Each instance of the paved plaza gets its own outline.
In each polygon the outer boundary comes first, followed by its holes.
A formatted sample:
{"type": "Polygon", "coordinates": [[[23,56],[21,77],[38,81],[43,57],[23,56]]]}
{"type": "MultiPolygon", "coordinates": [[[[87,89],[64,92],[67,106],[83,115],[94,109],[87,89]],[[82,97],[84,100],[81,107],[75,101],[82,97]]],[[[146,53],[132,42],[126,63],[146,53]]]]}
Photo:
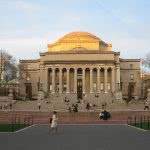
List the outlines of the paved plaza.
{"type": "Polygon", "coordinates": [[[125,125],[61,125],[59,126],[59,130],[57,134],[53,133],[48,133],[49,127],[48,125],[33,125],[27,129],[20,131],[16,133],[0,133],[0,149],[3,150],[146,150],[150,149],[150,132],[148,131],[144,131],[125,125]]]}

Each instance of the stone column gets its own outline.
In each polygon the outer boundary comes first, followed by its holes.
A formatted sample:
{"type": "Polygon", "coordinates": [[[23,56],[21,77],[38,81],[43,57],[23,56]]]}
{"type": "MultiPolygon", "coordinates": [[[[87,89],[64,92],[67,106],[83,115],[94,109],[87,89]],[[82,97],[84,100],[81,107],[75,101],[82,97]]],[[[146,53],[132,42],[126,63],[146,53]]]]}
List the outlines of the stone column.
{"type": "Polygon", "coordinates": [[[83,93],[85,93],[85,68],[82,68],[82,83],[83,93]]]}
{"type": "Polygon", "coordinates": [[[39,87],[40,85],[39,90],[43,90],[43,79],[42,74],[43,70],[40,66],[40,76],[39,87]]]}
{"type": "Polygon", "coordinates": [[[97,68],[97,93],[100,93],[100,68],[97,68]]]}
{"type": "Polygon", "coordinates": [[[90,93],[93,93],[93,68],[90,68],[90,93]]]}
{"type": "Polygon", "coordinates": [[[116,69],[116,76],[117,76],[116,80],[117,84],[116,82],[117,86],[117,90],[120,90],[120,66],[117,66],[116,69]]]}
{"type": "Polygon", "coordinates": [[[49,69],[45,68],[43,74],[44,72],[43,85],[43,91],[48,92],[48,70],[49,69]]]}
{"type": "Polygon", "coordinates": [[[77,93],[77,68],[74,68],[74,93],[77,93]]]}
{"type": "Polygon", "coordinates": [[[111,68],[111,82],[112,80],[111,87],[111,91],[114,92],[115,90],[114,75],[114,68],[111,68]]]}
{"type": "Polygon", "coordinates": [[[69,75],[70,68],[67,68],[67,89],[66,93],[70,93],[70,89],[69,86],[70,88],[69,79],[70,81],[69,77],[70,73],[69,75]]]}
{"type": "Polygon", "coordinates": [[[52,93],[55,93],[55,68],[52,68],[52,93]]]}
{"type": "Polygon", "coordinates": [[[43,87],[44,89],[43,85],[44,87],[43,83],[44,85],[43,80],[43,74],[44,70],[42,65],[40,68],[40,90],[44,90],[43,87]]]}
{"type": "Polygon", "coordinates": [[[59,92],[61,95],[62,91],[62,68],[59,68],[59,92]]]}
{"type": "Polygon", "coordinates": [[[108,91],[107,78],[107,68],[104,68],[104,84],[105,90],[104,90],[106,94],[108,91]]]}

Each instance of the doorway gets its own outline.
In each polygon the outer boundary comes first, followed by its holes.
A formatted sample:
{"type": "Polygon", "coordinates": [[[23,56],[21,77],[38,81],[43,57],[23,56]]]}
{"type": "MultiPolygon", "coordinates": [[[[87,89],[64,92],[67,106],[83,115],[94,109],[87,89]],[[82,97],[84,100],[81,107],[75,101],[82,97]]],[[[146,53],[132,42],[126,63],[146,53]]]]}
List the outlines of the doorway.
{"type": "Polygon", "coordinates": [[[133,97],[134,91],[135,83],[129,83],[128,88],[128,96],[129,102],[133,97]]]}
{"type": "Polygon", "coordinates": [[[32,98],[32,87],[31,83],[25,83],[26,87],[26,97],[30,99],[32,98]]]}
{"type": "Polygon", "coordinates": [[[77,79],[77,99],[82,99],[82,95],[83,97],[82,92],[82,79],[77,79]]]}

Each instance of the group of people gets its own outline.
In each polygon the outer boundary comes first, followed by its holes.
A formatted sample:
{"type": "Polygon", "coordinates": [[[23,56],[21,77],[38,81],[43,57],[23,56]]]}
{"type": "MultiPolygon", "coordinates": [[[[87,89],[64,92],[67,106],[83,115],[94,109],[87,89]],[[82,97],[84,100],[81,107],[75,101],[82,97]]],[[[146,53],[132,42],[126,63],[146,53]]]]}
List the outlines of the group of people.
{"type": "MultiPolygon", "coordinates": [[[[50,119],[50,131],[49,129],[50,134],[54,129],[57,134],[58,130],[58,126],[57,122],[58,122],[57,112],[55,111],[54,110],[52,117],[50,119]]],[[[106,110],[102,111],[99,115],[99,118],[105,120],[109,119],[110,117],[111,119],[111,114],[107,111],[106,110]]],[[[73,107],[76,107],[76,105],[73,105],[73,107]]]]}
{"type": "Polygon", "coordinates": [[[105,110],[101,112],[100,111],[99,118],[105,120],[106,120],[111,118],[111,114],[107,111],[105,110]]]}
{"type": "Polygon", "coordinates": [[[88,102],[86,105],[86,109],[88,110],[92,110],[92,104],[88,102]]]}
{"type": "Polygon", "coordinates": [[[68,111],[71,112],[78,112],[78,104],[72,104],[72,106],[68,108],[68,111]]]}
{"type": "Polygon", "coordinates": [[[69,98],[65,97],[63,101],[64,102],[66,102],[68,104],[70,102],[69,98]]]}
{"type": "Polygon", "coordinates": [[[0,105],[0,109],[8,109],[8,108],[12,109],[12,105],[14,104],[10,103],[8,104],[6,104],[0,105]]]}

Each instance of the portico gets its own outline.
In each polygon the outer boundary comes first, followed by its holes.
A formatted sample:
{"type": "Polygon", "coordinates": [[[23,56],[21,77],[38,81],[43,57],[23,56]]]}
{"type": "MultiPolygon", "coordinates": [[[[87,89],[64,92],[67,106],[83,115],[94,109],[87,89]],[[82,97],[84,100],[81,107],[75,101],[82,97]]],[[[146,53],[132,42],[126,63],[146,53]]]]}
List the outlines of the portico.
{"type": "Polygon", "coordinates": [[[70,66],[64,67],[63,66],[59,67],[46,67],[45,72],[46,72],[45,75],[47,75],[43,80],[42,84],[43,88],[44,91],[52,93],[77,93],[78,80],[80,80],[81,84],[83,84],[79,86],[82,88],[82,92],[83,94],[88,93],[98,93],[102,92],[102,91],[106,93],[109,91],[114,92],[115,85],[114,72],[114,67],[112,66],[89,66],[89,67],[81,65],[82,66],[74,67],[70,66]],[[90,82],[85,82],[88,80],[90,82]]]}

